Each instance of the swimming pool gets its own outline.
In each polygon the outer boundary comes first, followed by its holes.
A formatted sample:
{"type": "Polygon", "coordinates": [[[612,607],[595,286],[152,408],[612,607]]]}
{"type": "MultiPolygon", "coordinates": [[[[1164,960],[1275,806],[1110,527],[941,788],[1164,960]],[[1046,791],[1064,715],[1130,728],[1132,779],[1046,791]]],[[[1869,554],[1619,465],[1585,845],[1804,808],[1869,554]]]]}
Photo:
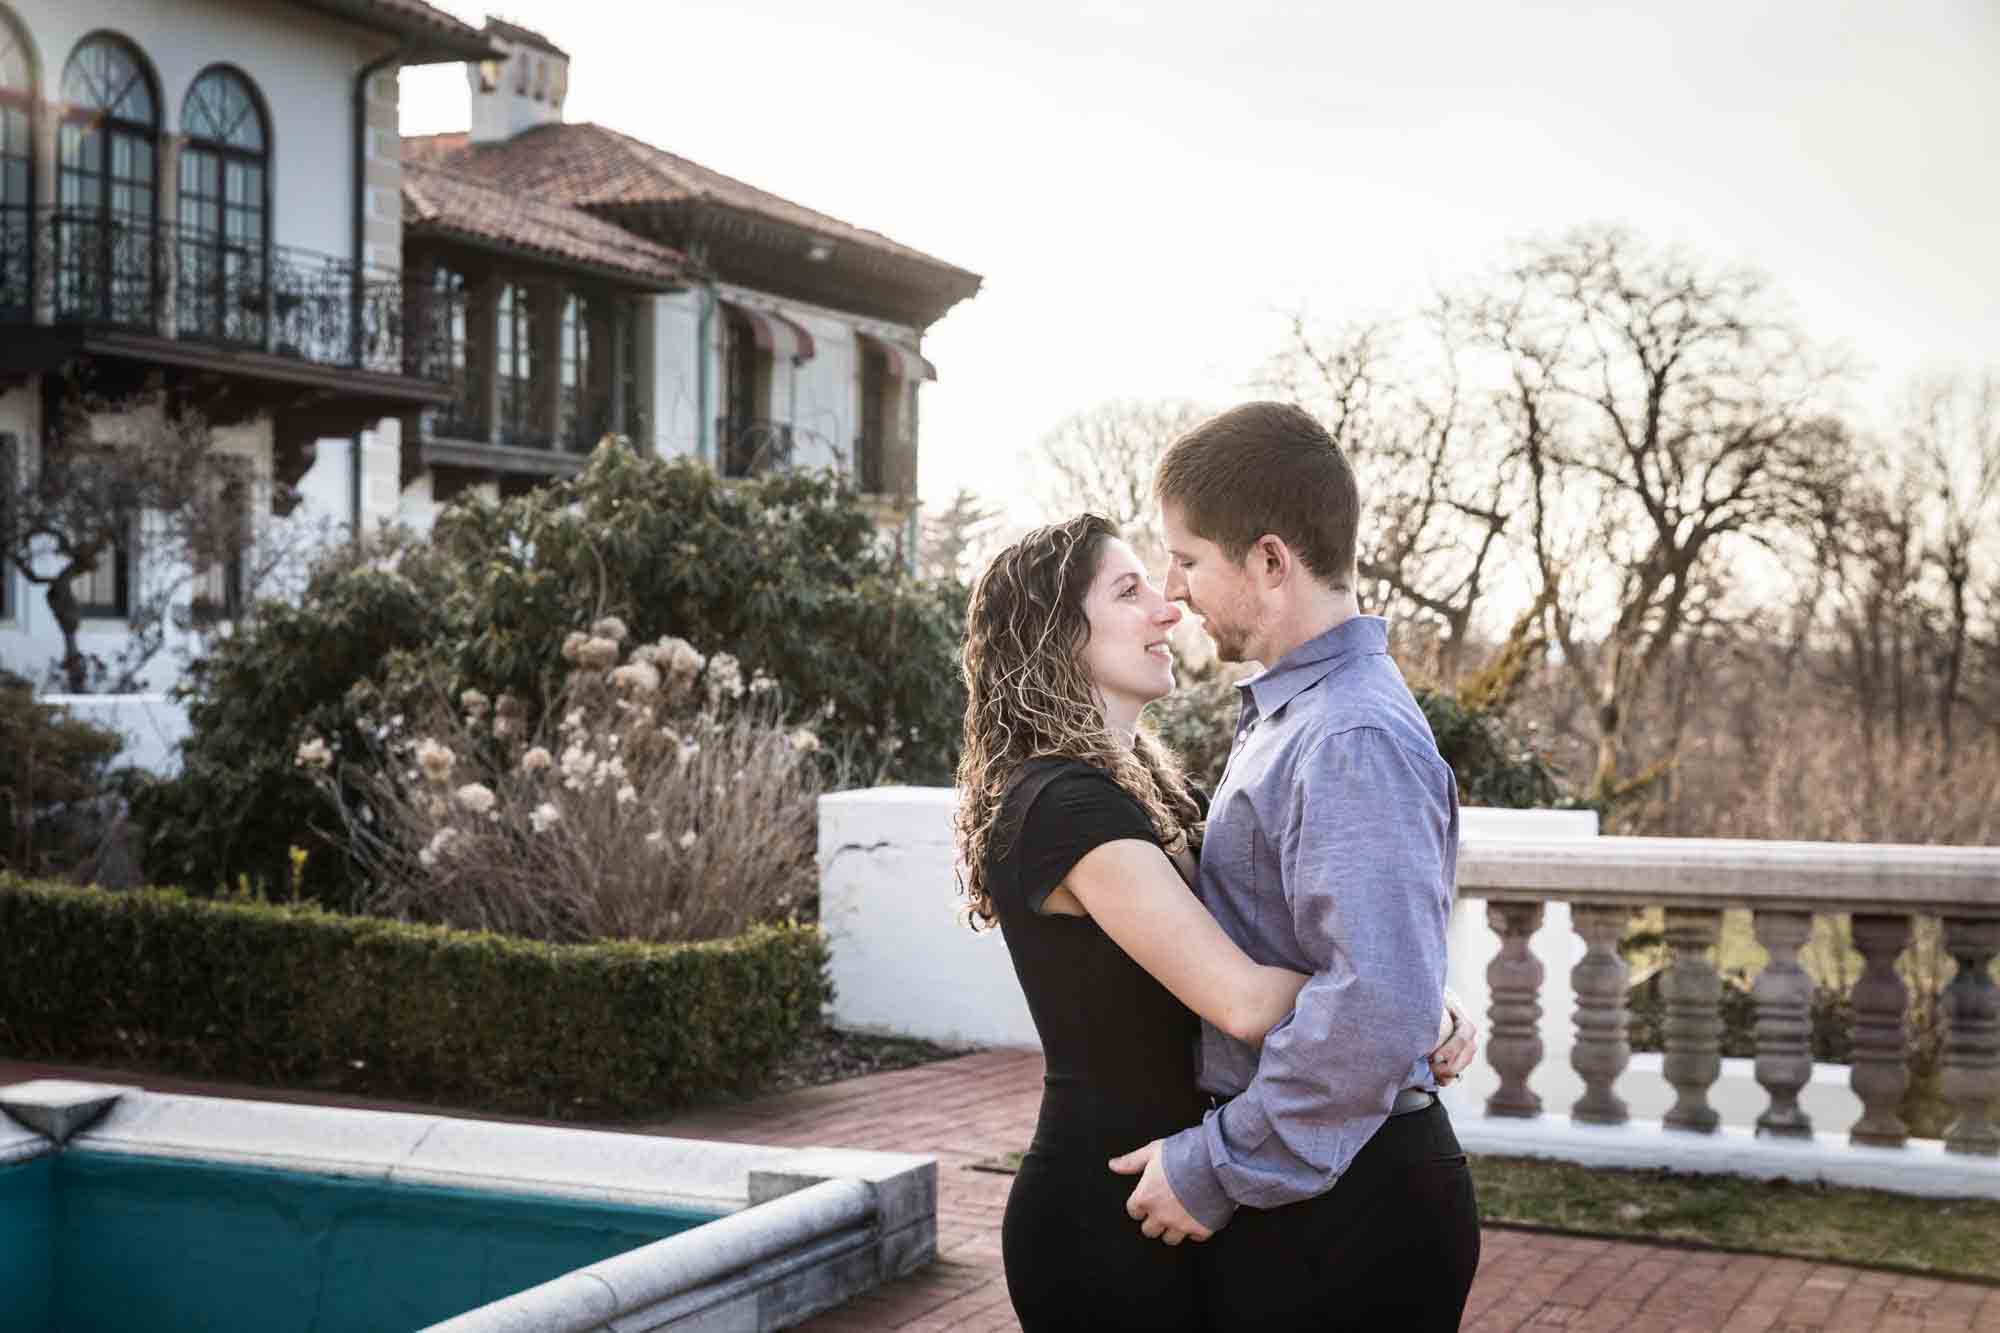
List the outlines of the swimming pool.
{"type": "Polygon", "coordinates": [[[0,1333],[106,1333],[138,1327],[312,1333],[436,1328],[456,1333],[686,1328],[760,1330],[785,1326],[925,1263],[935,1254],[935,1160],[905,1155],[773,1148],[460,1119],[157,1094],[135,1089],[41,1081],[0,1091],[0,1333]]]}

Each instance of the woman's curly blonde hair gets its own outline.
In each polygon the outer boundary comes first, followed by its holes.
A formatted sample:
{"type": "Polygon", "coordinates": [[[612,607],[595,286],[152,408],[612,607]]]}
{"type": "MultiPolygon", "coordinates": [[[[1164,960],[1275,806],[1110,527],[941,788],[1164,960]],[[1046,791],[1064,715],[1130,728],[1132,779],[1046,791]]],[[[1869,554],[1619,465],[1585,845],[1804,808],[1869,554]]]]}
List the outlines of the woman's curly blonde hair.
{"type": "Polygon", "coordinates": [[[999,829],[1000,808],[1024,764],[1040,756],[1078,759],[1100,767],[1143,806],[1162,845],[1170,852],[1199,849],[1201,810],[1172,754],[1143,730],[1130,748],[1108,728],[1098,692],[1080,660],[1090,632],[1085,603],[1108,541],[1119,535],[1109,520],[1089,513],[1031,532],[993,558],[972,589],[961,663],[968,692],[957,781],[959,798],[954,824],[960,890],[975,931],[997,922],[986,880],[988,863],[1006,854],[1011,831],[999,829]]]}

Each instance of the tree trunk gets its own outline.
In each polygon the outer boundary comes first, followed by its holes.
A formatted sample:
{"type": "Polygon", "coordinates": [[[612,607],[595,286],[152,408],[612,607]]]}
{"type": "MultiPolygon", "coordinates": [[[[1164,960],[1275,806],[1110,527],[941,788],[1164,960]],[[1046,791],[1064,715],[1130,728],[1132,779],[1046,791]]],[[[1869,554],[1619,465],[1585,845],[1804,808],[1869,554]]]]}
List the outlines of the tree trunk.
{"type": "Polygon", "coordinates": [[[82,618],[70,578],[58,577],[48,584],[46,600],[63,636],[64,650],[60,665],[69,693],[84,694],[88,688],[87,663],[79,647],[78,636],[82,618]]]}

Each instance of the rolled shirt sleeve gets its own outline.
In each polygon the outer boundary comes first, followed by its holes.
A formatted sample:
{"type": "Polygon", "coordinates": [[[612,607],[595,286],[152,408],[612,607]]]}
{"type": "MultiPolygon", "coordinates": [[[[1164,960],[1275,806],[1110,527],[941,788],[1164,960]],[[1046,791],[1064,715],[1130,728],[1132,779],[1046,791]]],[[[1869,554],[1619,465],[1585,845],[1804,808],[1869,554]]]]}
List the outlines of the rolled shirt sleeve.
{"type": "Polygon", "coordinates": [[[1314,969],[1290,1016],[1266,1036],[1250,1086],[1195,1126],[1165,1141],[1163,1167],[1177,1196],[1192,1215],[1211,1229],[1225,1225],[1239,1204],[1269,1209],[1315,1196],[1331,1187],[1384,1121],[1399,1089],[1435,1086],[1427,1064],[1441,1014],[1457,826],[1455,780],[1440,759],[1414,750],[1385,730],[1362,726],[1323,736],[1299,759],[1281,827],[1259,834],[1274,845],[1257,847],[1258,896],[1282,896],[1302,958],[1314,969]]]}

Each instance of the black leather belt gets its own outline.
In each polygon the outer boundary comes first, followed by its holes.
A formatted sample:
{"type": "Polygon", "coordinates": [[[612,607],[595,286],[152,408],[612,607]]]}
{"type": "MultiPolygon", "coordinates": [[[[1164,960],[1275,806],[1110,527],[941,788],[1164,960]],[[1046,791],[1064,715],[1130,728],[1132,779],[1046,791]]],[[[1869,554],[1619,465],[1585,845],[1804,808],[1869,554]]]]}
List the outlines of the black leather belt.
{"type": "MultiPolygon", "coordinates": [[[[1436,1101],[1434,1094],[1420,1089],[1406,1088],[1398,1091],[1387,1115],[1392,1118],[1426,1110],[1436,1101]]],[[[1224,1097],[1208,1094],[1209,1108],[1218,1110],[1234,1099],[1234,1095],[1224,1097]]]]}

